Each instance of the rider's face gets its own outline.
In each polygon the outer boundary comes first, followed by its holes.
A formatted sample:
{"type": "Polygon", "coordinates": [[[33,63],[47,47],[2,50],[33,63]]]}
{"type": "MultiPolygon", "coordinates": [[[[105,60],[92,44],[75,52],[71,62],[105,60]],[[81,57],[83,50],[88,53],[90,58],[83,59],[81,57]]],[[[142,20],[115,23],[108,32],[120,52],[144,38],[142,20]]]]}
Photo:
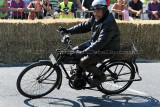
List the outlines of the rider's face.
{"type": "Polygon", "coordinates": [[[96,19],[96,20],[100,20],[103,16],[103,10],[101,9],[97,10],[93,10],[95,11],[93,13],[96,19]]]}

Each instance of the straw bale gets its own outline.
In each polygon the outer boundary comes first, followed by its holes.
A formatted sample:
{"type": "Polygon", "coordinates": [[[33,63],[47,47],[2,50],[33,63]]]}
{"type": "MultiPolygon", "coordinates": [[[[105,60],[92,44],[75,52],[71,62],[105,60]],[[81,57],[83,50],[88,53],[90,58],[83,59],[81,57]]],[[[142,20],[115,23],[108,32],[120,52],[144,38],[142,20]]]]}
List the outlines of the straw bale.
{"type": "MultiPolygon", "coordinates": [[[[49,54],[54,53],[52,54],[56,55],[55,49],[58,48],[65,48],[66,46],[59,41],[61,41],[61,37],[56,31],[59,25],[68,28],[73,26],[81,22],[88,20],[89,19],[45,19],[43,20],[0,20],[0,30],[1,28],[0,35],[0,51],[1,49],[0,56],[0,62],[5,63],[21,63],[32,62],[37,61],[41,59],[48,59],[49,54]]],[[[128,42],[130,43],[134,43],[136,47],[140,53],[138,57],[138,58],[151,60],[152,59],[157,60],[160,58],[159,54],[160,50],[160,41],[159,36],[160,32],[159,27],[160,29],[160,21],[146,21],[136,20],[132,22],[131,22],[116,20],[121,34],[121,43],[128,42]]],[[[84,42],[90,38],[91,34],[91,32],[83,34],[71,35],[70,35],[73,45],[74,46],[78,45],[84,42]]]]}
{"type": "Polygon", "coordinates": [[[135,40],[134,40],[137,45],[138,47],[139,45],[139,49],[141,53],[140,52],[140,56],[142,59],[155,60],[159,60],[160,57],[159,52],[160,40],[159,36],[160,32],[159,27],[160,29],[160,21],[157,22],[159,23],[155,23],[155,21],[152,21],[152,23],[147,21],[143,22],[139,23],[141,22],[139,22],[137,31],[135,36],[135,40]]]}

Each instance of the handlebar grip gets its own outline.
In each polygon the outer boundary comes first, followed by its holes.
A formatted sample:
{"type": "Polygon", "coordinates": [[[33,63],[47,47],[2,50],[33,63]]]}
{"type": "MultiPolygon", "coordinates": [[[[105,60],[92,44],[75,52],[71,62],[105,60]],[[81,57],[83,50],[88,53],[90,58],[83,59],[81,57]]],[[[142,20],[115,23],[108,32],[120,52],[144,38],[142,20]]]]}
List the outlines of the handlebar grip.
{"type": "Polygon", "coordinates": [[[64,36],[64,32],[59,30],[63,28],[62,26],[59,26],[57,32],[58,32],[63,36],[64,36]]]}
{"type": "Polygon", "coordinates": [[[58,28],[59,30],[63,28],[64,27],[60,26],[58,28]]]}
{"type": "Polygon", "coordinates": [[[60,31],[60,33],[63,37],[64,36],[64,32],[62,31],[60,31]]]}

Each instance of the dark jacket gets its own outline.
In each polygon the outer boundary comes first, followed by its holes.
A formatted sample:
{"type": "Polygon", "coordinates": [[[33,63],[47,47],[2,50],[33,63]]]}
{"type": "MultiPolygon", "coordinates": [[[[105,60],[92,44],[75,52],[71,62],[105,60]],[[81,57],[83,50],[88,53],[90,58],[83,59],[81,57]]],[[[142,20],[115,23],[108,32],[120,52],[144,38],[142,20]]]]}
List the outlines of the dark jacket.
{"type": "Polygon", "coordinates": [[[80,49],[84,48],[85,50],[83,51],[87,53],[94,52],[107,50],[111,50],[118,51],[120,47],[120,33],[116,22],[112,14],[110,13],[109,13],[103,17],[100,21],[96,21],[93,15],[88,21],[86,21],[81,23],[75,26],[68,29],[71,34],[75,34],[84,33],[91,31],[92,31],[92,35],[90,40],[86,42],[79,46],[80,49]]]}

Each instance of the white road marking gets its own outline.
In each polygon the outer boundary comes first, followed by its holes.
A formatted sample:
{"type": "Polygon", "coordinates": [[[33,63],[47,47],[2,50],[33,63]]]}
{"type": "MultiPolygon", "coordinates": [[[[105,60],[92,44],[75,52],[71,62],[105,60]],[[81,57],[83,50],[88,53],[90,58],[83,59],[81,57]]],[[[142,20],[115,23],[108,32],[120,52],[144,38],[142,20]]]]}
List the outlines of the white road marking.
{"type": "MultiPolygon", "coordinates": [[[[146,97],[147,94],[143,92],[139,91],[129,88],[125,90],[130,91],[141,95],[145,95],[146,97]]],[[[106,83],[107,84],[108,84],[115,87],[120,88],[122,88],[122,86],[116,84],[106,83]]]]}
{"type": "Polygon", "coordinates": [[[148,95],[146,93],[139,91],[129,88],[127,90],[141,95],[148,95]]]}

